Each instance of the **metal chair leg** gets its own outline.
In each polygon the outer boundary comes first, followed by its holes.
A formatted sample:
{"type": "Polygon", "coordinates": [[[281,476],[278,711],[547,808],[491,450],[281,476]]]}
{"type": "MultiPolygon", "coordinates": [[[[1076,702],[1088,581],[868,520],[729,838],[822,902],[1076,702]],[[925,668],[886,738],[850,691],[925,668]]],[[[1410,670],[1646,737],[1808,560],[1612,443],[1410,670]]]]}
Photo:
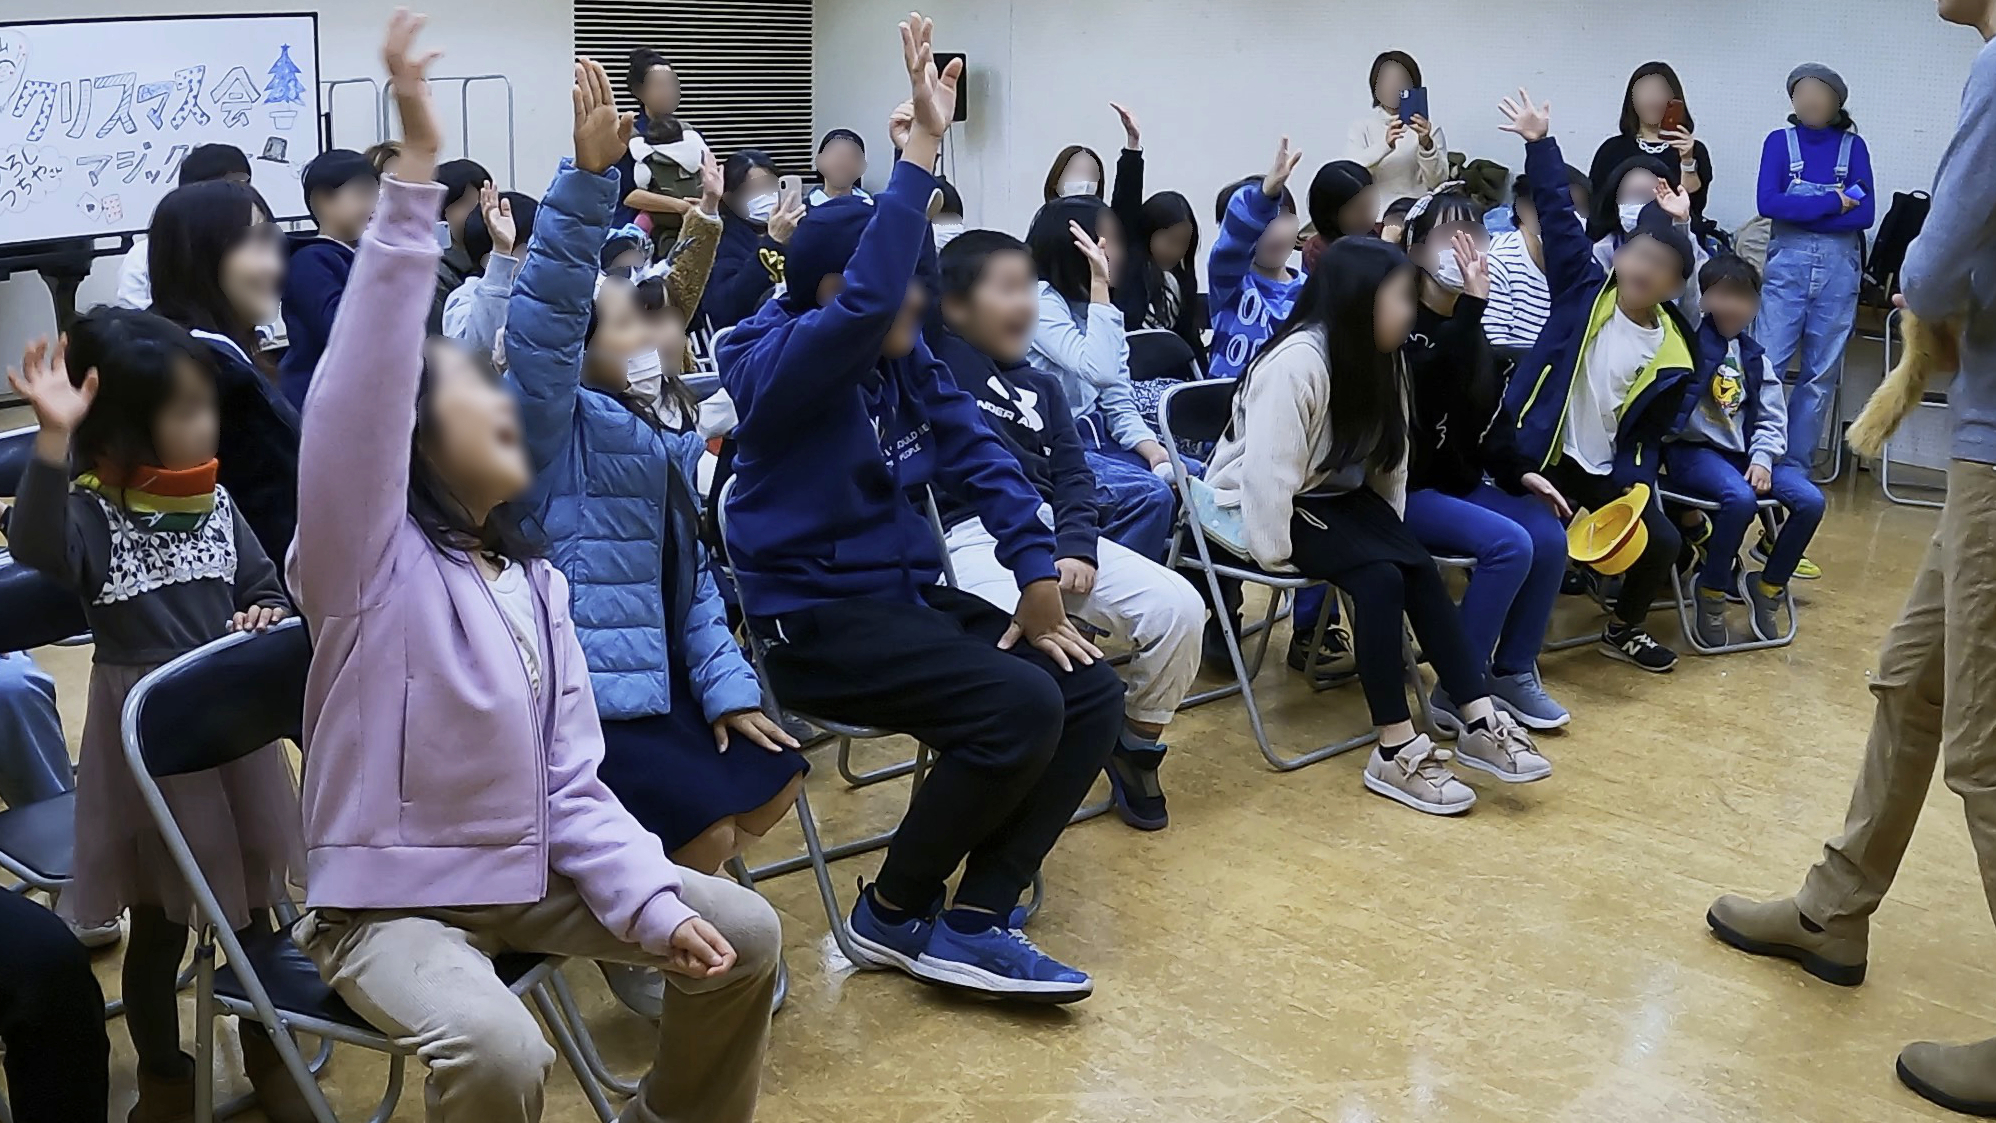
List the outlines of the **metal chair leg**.
{"type": "Polygon", "coordinates": [[[612,1072],[602,1058],[562,972],[557,966],[547,977],[546,986],[556,1001],[559,1012],[566,1021],[590,1076],[608,1091],[627,1098],[635,1096],[639,1089],[639,1081],[622,1079],[612,1072]]]}
{"type": "Polygon", "coordinates": [[[527,996],[540,1014],[550,1033],[554,1037],[557,1049],[569,1065],[601,1123],[615,1123],[616,1116],[604,1093],[603,1088],[592,1072],[578,1045],[575,1037],[554,1001],[549,998],[546,986],[537,986],[527,991],[527,996]]]}
{"type": "MultiPolygon", "coordinates": [[[[833,938],[840,951],[853,966],[862,968],[868,965],[853,942],[844,913],[831,879],[829,863],[834,858],[823,848],[809,804],[806,786],[799,789],[796,805],[798,821],[805,840],[809,865],[813,871],[833,938]]],[[[884,838],[892,838],[890,831],[884,838]]]]}
{"type": "Polygon", "coordinates": [[[214,947],[204,932],[198,934],[194,954],[197,971],[195,1020],[194,1096],[193,1115],[194,1123],[214,1123],[215,1115],[213,1076],[215,1006],[213,998],[214,947]]]}
{"type": "Polygon", "coordinates": [[[851,768],[850,755],[853,741],[851,737],[840,735],[836,762],[836,769],[852,788],[859,788],[908,775],[915,770],[917,761],[909,760],[863,772],[856,772],[851,768]]]}

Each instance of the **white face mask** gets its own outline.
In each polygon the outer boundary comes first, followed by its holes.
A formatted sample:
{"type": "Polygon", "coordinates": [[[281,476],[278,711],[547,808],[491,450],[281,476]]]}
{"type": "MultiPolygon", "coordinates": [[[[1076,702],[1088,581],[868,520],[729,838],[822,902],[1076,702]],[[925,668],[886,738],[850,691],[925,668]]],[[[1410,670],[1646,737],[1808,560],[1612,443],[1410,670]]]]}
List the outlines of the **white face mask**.
{"type": "Polygon", "coordinates": [[[934,239],[937,249],[941,249],[965,231],[965,225],[961,222],[939,222],[933,224],[934,239]]]}
{"type": "Polygon", "coordinates": [[[631,388],[645,401],[656,403],[662,386],[663,364],[657,349],[648,347],[627,360],[627,378],[631,388]]]}
{"type": "Polygon", "coordinates": [[[1643,203],[1626,203],[1618,205],[1619,220],[1622,231],[1626,234],[1634,234],[1641,214],[1647,204],[1643,203]]]}
{"type": "Polygon", "coordinates": [[[1451,292],[1460,292],[1465,283],[1459,262],[1451,246],[1443,246],[1436,252],[1436,265],[1427,271],[1439,285],[1451,292]]]}
{"type": "Polygon", "coordinates": [[[1071,180],[1060,183],[1059,194],[1064,197],[1073,197],[1094,195],[1098,189],[1099,185],[1097,181],[1089,180],[1071,180]]]}
{"type": "Polygon", "coordinates": [[[779,200],[777,192],[771,191],[753,197],[747,201],[746,216],[752,220],[761,223],[766,223],[776,210],[779,200]]]}

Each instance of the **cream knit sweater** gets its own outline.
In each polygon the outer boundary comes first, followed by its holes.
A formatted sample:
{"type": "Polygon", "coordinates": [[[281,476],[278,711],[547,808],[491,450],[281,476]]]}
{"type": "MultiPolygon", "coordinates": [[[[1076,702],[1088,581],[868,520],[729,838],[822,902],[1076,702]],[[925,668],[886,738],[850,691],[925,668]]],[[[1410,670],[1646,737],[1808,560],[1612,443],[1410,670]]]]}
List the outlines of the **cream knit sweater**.
{"type": "Polygon", "coordinates": [[[1446,138],[1438,125],[1432,129],[1433,149],[1427,152],[1421,150],[1417,134],[1407,128],[1397,144],[1389,148],[1385,139],[1388,128],[1398,113],[1375,106],[1351,125],[1348,135],[1347,158],[1368,168],[1374,178],[1381,215],[1397,198],[1422,196],[1445,182],[1449,168],[1449,156],[1446,138]]]}

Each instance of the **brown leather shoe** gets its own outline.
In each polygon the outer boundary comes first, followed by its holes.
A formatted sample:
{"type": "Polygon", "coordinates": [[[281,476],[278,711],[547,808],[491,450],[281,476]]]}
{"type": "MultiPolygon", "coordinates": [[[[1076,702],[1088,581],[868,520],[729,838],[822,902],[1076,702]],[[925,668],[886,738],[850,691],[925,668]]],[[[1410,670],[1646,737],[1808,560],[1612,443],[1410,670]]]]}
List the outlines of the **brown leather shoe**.
{"type": "Polygon", "coordinates": [[[1792,897],[1763,902],[1729,894],[1716,900],[1706,918],[1715,935],[1725,943],[1751,954],[1791,959],[1820,979],[1841,986],[1856,986],[1863,981],[1866,968],[1867,934],[1863,921],[1848,921],[1814,933],[1802,924],[1802,914],[1792,897]]]}
{"type": "Polygon", "coordinates": [[[245,1072],[254,1089],[259,1108],[271,1123],[315,1123],[315,1118],[305,1094],[298,1086],[268,1034],[261,1026],[246,1021],[241,1024],[241,1040],[245,1072]]]}
{"type": "Polygon", "coordinates": [[[138,1098],[127,1117],[127,1123],[189,1123],[193,1117],[194,1083],[194,1067],[192,1058],[183,1053],[181,1072],[175,1077],[167,1078],[151,1073],[142,1065],[137,1069],[136,1078],[138,1098]]]}
{"type": "Polygon", "coordinates": [[[1996,1039],[1961,1045],[1946,1045],[1930,1042],[1918,1042],[1908,1045],[1899,1056],[1896,1067],[1899,1079],[1919,1095],[1952,1111],[1979,1117],[1996,1117],[1996,1039]]]}

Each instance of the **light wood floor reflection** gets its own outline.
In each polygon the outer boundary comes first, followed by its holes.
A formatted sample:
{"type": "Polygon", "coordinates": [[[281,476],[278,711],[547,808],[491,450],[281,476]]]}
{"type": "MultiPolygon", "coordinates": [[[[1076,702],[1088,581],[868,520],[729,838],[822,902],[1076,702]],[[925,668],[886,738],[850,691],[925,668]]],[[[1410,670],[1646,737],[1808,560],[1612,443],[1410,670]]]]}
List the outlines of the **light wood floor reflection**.
{"type": "MultiPolygon", "coordinates": [[[[1431,819],[1363,791],[1357,754],[1280,776],[1260,762],[1238,702],[1217,703],[1182,718],[1169,733],[1170,830],[1143,836],[1108,818],[1074,829],[1047,864],[1050,899],[1032,933],[1049,951],[1094,973],[1097,996],[1063,1011],[1025,1011],[955,1000],[896,976],[850,973],[837,958],[808,873],[765,884],[785,920],[792,995],[775,1024],[760,1118],[771,1123],[1014,1123],[1700,1120],[1838,1121],[1952,1118],[1903,1091],[1892,1075],[1893,1054],[1908,1039],[1996,1036],[1988,967],[1996,946],[1955,798],[1937,784],[1899,884],[1875,923],[1869,982],[1848,992],[1722,948],[1706,934],[1703,911],[1719,892],[1789,893],[1841,818],[1870,712],[1865,676],[1934,524],[1933,513],[1886,505],[1868,474],[1832,488],[1832,512],[1812,553],[1827,575],[1806,587],[1800,641],[1785,650],[1708,659],[1686,656],[1675,675],[1656,679],[1583,649],[1547,658],[1544,677],[1577,720],[1544,741],[1557,773],[1545,783],[1509,789],[1467,772],[1482,801],[1464,820],[1431,819]]],[[[1290,751],[1329,740],[1363,722],[1356,689],[1315,696],[1275,665],[1261,678],[1272,735],[1290,751]]],[[[813,797],[828,840],[882,827],[906,800],[904,782],[847,793],[826,757],[813,777],[813,797]]],[[[633,1073],[650,1057],[650,1027],[613,1005],[593,968],[568,968],[611,1063],[633,1073]]],[[[363,1118],[379,1087],[379,1060],[343,1048],[327,1080],[343,1113],[363,1118]]],[[[85,653],[49,651],[72,733],[82,711],[85,653]]],[[[547,1118],[565,1123],[591,1118],[568,1073],[556,1070],[547,1118]]],[[[131,1096],[129,1045],[114,1025],[115,1119],[131,1096]]],[[[833,867],[842,896],[877,866],[877,854],[833,867]]],[[[754,858],[768,860],[798,847],[796,827],[786,823],[754,858]]],[[[413,1083],[395,1120],[420,1121],[423,1097],[413,1083]]],[[[116,952],[100,958],[107,993],[117,989],[116,952]]],[[[864,749],[863,760],[885,763],[906,745],[864,749]]]]}

